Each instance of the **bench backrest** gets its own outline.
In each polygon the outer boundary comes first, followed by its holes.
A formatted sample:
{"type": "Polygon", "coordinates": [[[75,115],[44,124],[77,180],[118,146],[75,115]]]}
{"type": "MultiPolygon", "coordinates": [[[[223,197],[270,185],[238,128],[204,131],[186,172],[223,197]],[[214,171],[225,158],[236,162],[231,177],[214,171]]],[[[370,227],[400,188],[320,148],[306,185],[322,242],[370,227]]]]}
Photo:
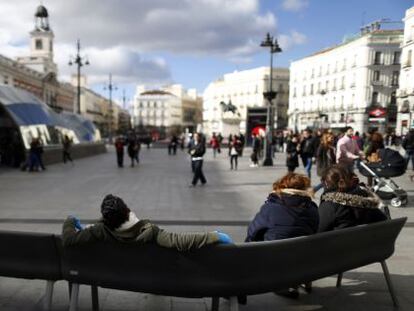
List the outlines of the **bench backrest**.
{"type": "Polygon", "coordinates": [[[63,252],[62,272],[65,278],[76,283],[97,285],[103,287],[174,296],[195,297],[234,296],[240,294],[258,294],[325,277],[386,259],[393,254],[395,241],[407,218],[402,218],[374,224],[366,225],[304,237],[277,241],[228,245],[219,245],[185,253],[152,245],[142,245],[111,243],[96,243],[88,245],[65,248],[63,252]]]}
{"type": "Polygon", "coordinates": [[[55,280],[62,279],[60,265],[60,260],[56,245],[55,239],[53,234],[5,231],[0,231],[0,276],[34,279],[55,280]]]}

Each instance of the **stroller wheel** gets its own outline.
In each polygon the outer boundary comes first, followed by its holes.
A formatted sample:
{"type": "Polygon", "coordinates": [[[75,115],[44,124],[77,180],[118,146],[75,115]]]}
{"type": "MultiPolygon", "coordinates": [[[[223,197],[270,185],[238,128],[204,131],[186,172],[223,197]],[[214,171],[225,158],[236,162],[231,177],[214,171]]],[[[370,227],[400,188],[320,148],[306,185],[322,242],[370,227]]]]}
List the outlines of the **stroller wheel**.
{"type": "Polygon", "coordinates": [[[401,199],[397,198],[393,198],[390,203],[392,205],[390,206],[396,207],[400,207],[402,206],[402,202],[401,199]]]}

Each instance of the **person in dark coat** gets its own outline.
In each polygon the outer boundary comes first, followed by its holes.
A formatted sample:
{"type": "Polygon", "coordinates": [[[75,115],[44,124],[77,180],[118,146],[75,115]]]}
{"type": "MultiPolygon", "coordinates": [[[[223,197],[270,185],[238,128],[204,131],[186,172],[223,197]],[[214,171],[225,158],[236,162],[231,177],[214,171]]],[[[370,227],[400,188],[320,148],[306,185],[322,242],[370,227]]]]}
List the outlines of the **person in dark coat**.
{"type": "Polygon", "coordinates": [[[204,186],[207,182],[202,169],[203,165],[203,157],[206,151],[205,142],[201,134],[195,132],[194,137],[194,144],[190,147],[189,152],[191,156],[192,165],[192,169],[194,174],[192,182],[189,187],[195,187],[198,182],[199,179],[204,186]]]}
{"type": "Polygon", "coordinates": [[[128,146],[127,148],[128,154],[131,160],[131,167],[134,167],[136,161],[137,165],[139,162],[139,153],[141,145],[135,135],[131,134],[128,138],[128,146]]]}
{"type": "Polygon", "coordinates": [[[71,156],[71,153],[72,141],[66,134],[63,139],[62,145],[63,155],[63,162],[65,165],[68,159],[73,165],[73,160],[71,156]]]}
{"type": "Polygon", "coordinates": [[[299,158],[298,154],[299,152],[298,137],[294,134],[291,139],[287,142],[286,151],[287,155],[286,160],[286,165],[288,169],[288,172],[292,172],[293,173],[295,169],[299,166],[299,158]]]}
{"type": "Polygon", "coordinates": [[[278,240],[313,234],[317,232],[319,220],[317,205],[312,200],[312,193],[309,189],[310,185],[310,180],[305,176],[294,173],[289,173],[273,184],[273,190],[254,218],[249,224],[247,233],[246,242],[254,241],[273,240],[278,240]]]}
{"type": "MultiPolygon", "coordinates": [[[[306,176],[294,173],[289,173],[273,184],[273,191],[269,196],[249,225],[245,242],[260,241],[278,240],[310,235],[317,232],[319,220],[317,205],[312,200],[312,192],[310,189],[310,179],[306,176]]],[[[299,294],[297,287],[294,287],[275,293],[292,298],[297,298],[299,294]]],[[[311,291],[311,283],[307,283],[305,287],[307,291],[311,291]]]]}
{"type": "Polygon", "coordinates": [[[225,244],[233,243],[231,238],[226,234],[218,231],[194,233],[176,233],[168,232],[151,223],[149,220],[140,220],[133,211],[131,211],[122,199],[116,196],[109,194],[104,199],[101,205],[101,210],[102,218],[95,224],[85,227],[83,226],[78,218],[74,216],[68,216],[63,225],[62,232],[62,238],[63,246],[66,247],[73,245],[85,245],[99,241],[123,243],[133,243],[137,245],[152,243],[163,247],[175,249],[179,251],[186,251],[201,248],[207,245],[220,243],[225,244]]]}
{"type": "Polygon", "coordinates": [[[380,200],[376,195],[360,184],[358,178],[345,167],[338,165],[334,165],[323,174],[322,179],[324,185],[325,191],[321,197],[321,202],[318,209],[319,215],[319,232],[329,231],[344,228],[386,220],[387,218],[383,212],[379,208],[380,204],[380,200]]]}
{"type": "Polygon", "coordinates": [[[314,158],[316,152],[315,145],[315,141],[312,135],[312,131],[309,129],[304,129],[302,139],[300,143],[300,153],[303,165],[306,171],[309,178],[311,178],[311,172],[312,164],[313,156],[314,158]]]}
{"type": "Polygon", "coordinates": [[[412,169],[414,172],[414,129],[410,129],[410,130],[407,134],[403,140],[402,145],[406,152],[407,166],[408,166],[410,159],[412,162],[412,169]]]}
{"type": "Polygon", "coordinates": [[[124,153],[124,142],[122,137],[120,136],[119,138],[118,136],[115,142],[115,148],[117,156],[117,163],[119,168],[121,168],[123,167],[124,153]]]}

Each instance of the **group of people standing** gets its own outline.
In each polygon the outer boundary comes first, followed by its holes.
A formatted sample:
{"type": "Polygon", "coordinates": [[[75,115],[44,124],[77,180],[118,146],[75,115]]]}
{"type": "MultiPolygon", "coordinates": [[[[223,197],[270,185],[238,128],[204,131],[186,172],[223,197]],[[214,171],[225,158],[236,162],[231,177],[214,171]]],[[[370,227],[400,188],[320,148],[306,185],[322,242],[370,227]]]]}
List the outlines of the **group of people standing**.
{"type": "Polygon", "coordinates": [[[122,168],[124,164],[124,150],[126,145],[127,152],[131,162],[130,166],[133,167],[137,164],[139,164],[139,155],[141,148],[141,144],[137,136],[132,132],[130,132],[125,139],[122,135],[117,137],[114,143],[117,157],[117,163],[119,168],[122,168]]]}

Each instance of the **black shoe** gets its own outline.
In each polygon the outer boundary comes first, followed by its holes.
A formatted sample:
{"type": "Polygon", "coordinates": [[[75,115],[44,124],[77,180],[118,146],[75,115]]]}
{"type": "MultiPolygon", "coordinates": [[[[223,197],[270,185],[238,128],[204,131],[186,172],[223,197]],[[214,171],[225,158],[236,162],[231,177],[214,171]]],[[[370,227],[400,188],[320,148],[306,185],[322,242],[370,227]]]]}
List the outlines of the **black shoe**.
{"type": "Polygon", "coordinates": [[[277,295],[292,299],[298,299],[299,297],[299,293],[298,289],[294,288],[289,288],[289,289],[277,291],[273,292],[277,295]]]}

